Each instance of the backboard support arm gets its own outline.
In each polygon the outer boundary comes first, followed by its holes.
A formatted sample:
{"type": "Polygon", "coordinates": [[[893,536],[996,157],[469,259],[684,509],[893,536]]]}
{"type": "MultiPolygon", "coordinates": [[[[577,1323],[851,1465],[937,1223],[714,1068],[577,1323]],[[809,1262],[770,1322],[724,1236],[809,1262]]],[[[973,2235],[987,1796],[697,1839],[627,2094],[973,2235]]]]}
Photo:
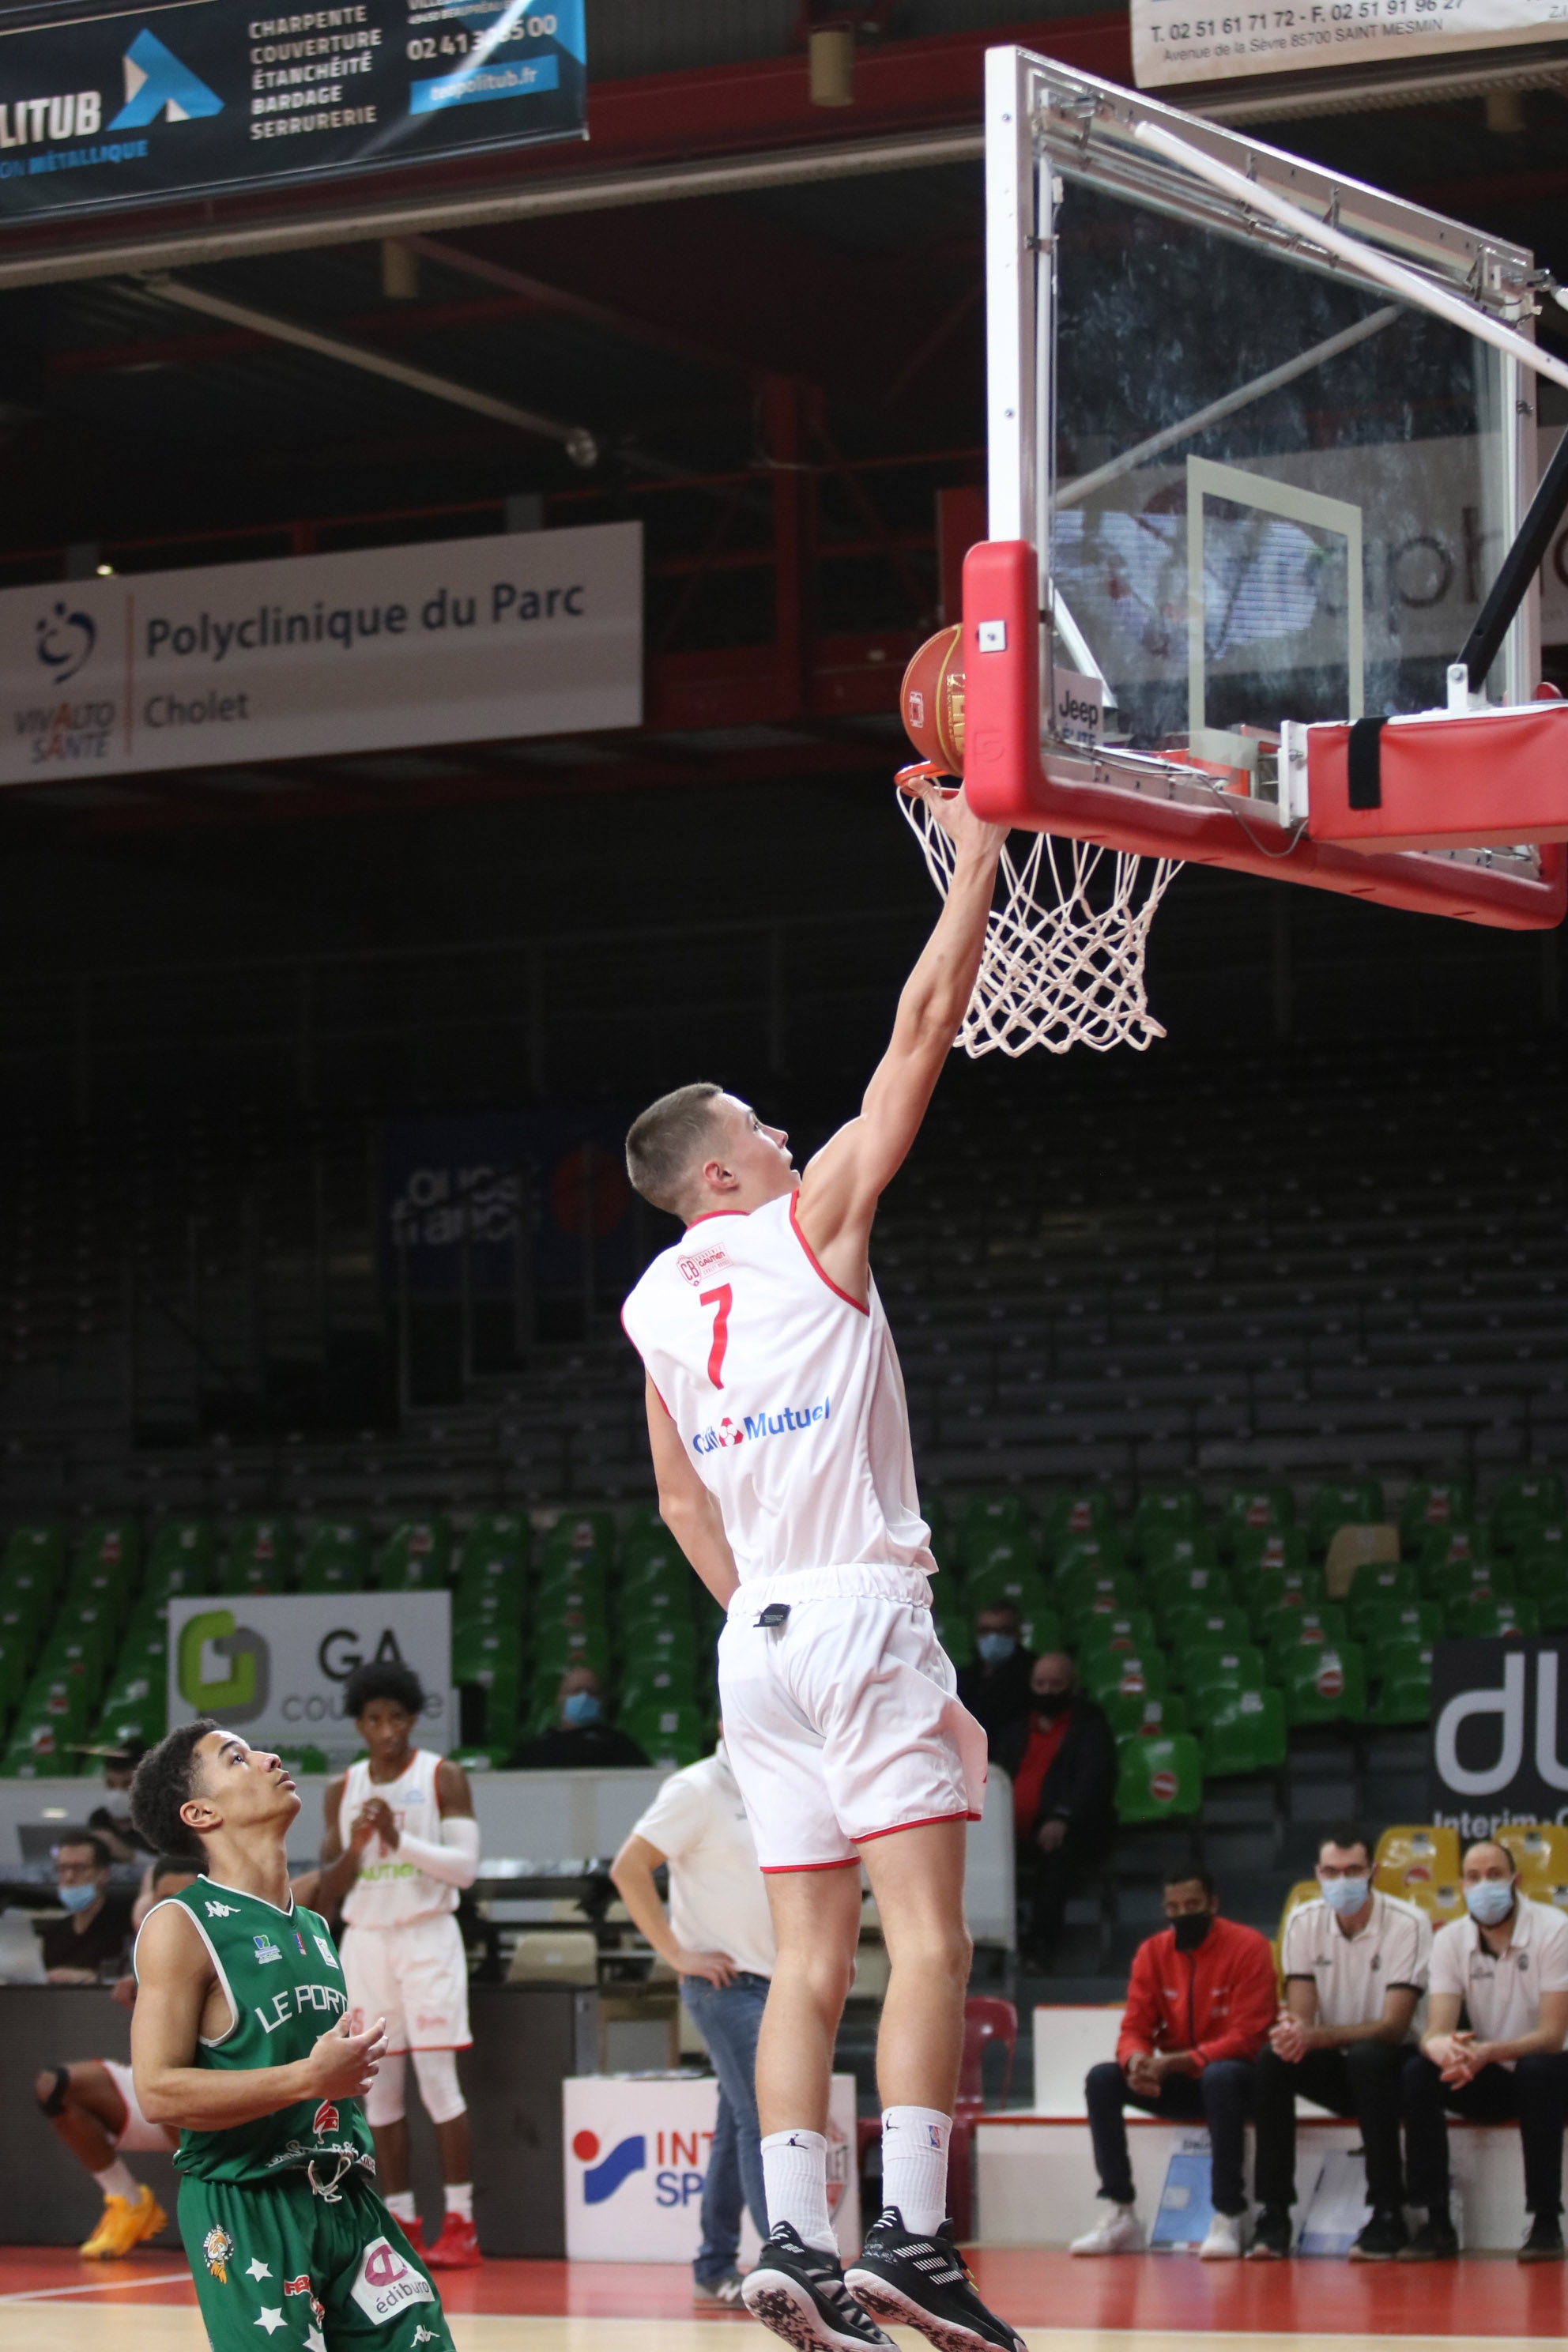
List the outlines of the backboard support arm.
{"type": "Polygon", "coordinates": [[[1457,666],[1466,668],[1470,692],[1479,692],[1563,516],[1568,510],[1568,435],[1565,431],[1541,482],[1519,531],[1503,560],[1489,594],[1459,655],[1457,666]]]}

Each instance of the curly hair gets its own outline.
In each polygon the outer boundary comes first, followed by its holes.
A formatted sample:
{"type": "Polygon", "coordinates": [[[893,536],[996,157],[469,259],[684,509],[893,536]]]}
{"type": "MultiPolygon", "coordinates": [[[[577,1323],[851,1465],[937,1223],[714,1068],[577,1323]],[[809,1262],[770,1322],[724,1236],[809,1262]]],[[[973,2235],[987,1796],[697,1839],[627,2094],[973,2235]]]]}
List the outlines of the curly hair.
{"type": "Polygon", "coordinates": [[[387,1699],[416,1719],[423,1712],[426,1696],[416,1672],[398,1660],[372,1660],[356,1669],[344,1686],[344,1709],[346,1717],[356,1721],[370,1703],[378,1699],[387,1699]]]}
{"type": "Polygon", "coordinates": [[[203,1864],[206,1853],[199,1835],[182,1820],[180,1808],[196,1793],[193,1786],[197,1745],[207,1734],[220,1728],[213,1719],[204,1717],[176,1727],[145,1756],[138,1766],[131,1792],[131,1815],[136,1829],[158,1854],[203,1864]]]}

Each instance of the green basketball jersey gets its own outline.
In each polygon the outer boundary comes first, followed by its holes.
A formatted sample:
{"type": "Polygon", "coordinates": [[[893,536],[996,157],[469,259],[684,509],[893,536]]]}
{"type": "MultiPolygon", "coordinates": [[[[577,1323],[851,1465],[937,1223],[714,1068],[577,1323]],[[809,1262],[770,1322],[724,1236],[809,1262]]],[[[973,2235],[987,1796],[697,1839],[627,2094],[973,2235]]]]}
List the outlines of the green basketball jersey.
{"type": "MultiPolygon", "coordinates": [[[[195,2062],[199,2066],[241,2071],[293,2063],[308,2057],[316,2040],[342,2016],[348,2006],[339,1958],[326,1924],[318,1915],[295,1906],[286,1912],[264,1900],[203,1877],[169,1900],[187,1909],[202,1935],[235,2017],[230,2029],[212,2042],[199,2042],[195,2062]]],[[[216,2131],[182,2130],[175,2168],[209,2181],[255,2182],[318,2162],[326,2181],[355,2165],[374,2171],[371,2136],[359,2099],[302,2101],[253,2122],[216,2131]]]]}

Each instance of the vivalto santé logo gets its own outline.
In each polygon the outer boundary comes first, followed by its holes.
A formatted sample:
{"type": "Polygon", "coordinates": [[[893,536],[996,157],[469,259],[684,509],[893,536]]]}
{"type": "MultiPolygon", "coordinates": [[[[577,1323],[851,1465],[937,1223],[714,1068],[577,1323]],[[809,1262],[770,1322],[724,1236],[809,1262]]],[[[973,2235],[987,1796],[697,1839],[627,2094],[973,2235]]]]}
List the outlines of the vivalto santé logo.
{"type": "Polygon", "coordinates": [[[830,1396],[818,1404],[805,1408],[786,1408],[777,1413],[742,1414],[739,1421],[726,1414],[718,1423],[698,1433],[690,1441],[694,1454],[703,1456],[752,1441],[790,1433],[797,1433],[830,1418],[830,1396]]]}

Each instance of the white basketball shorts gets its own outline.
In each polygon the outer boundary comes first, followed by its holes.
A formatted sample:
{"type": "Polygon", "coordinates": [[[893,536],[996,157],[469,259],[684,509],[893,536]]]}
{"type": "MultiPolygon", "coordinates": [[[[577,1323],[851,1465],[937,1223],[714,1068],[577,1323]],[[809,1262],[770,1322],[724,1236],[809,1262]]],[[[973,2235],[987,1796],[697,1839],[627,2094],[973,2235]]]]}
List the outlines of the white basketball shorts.
{"type": "Polygon", "coordinates": [[[951,1819],[979,1819],[984,1801],[987,1745],[984,1729],[957,1699],[955,1672],[935,1636],[929,1582],[918,1570],[864,1564],[796,1571],[746,1581],[733,1596],[718,1649],[720,1696],[726,1748],[742,1795],[763,1872],[831,1868],[858,1863],[859,1844],[899,1830],[951,1819]],[[789,1611],[782,1625],[761,1627],[757,1618],[773,1604],[789,1611]]]}
{"type": "Polygon", "coordinates": [[[140,2107],[135,2092],[132,2068],[128,2063],[104,2059],[100,2061],[124,2106],[126,2120],[113,2141],[117,2150],[168,2153],[177,2146],[178,2131],[148,2121],[140,2107]]]}
{"type": "Polygon", "coordinates": [[[346,1927],[340,1947],[349,2006],[351,2033],[361,2034],[378,2015],[385,2018],[389,2053],[470,2047],[466,1954],[454,1913],[427,1914],[398,1926],[346,1927]]]}

